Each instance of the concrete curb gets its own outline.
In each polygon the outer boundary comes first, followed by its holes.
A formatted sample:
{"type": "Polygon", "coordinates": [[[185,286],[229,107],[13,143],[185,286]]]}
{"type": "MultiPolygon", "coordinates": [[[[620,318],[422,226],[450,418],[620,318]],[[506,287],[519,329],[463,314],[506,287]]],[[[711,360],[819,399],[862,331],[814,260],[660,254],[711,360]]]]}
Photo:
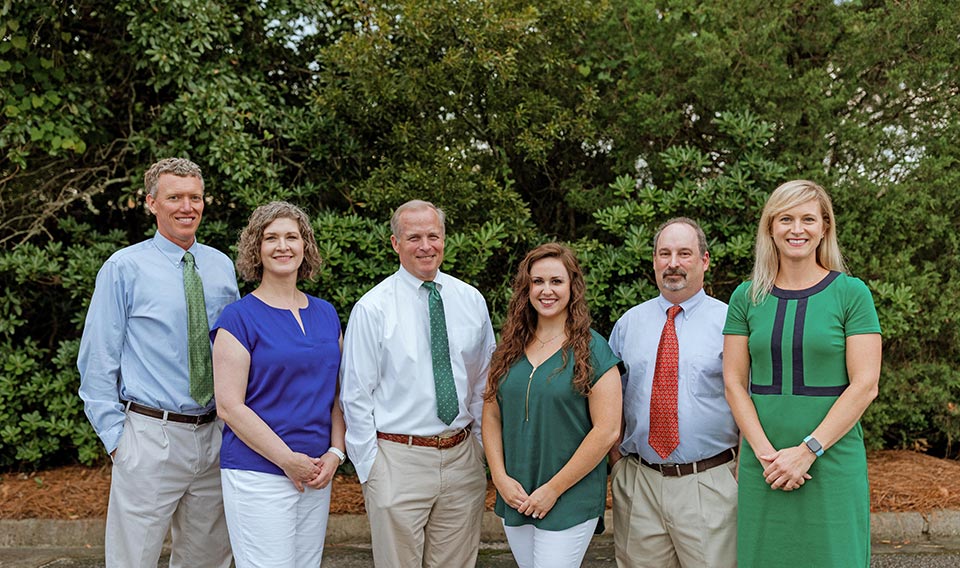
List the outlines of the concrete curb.
{"type": "MultiPolygon", "coordinates": [[[[56,547],[61,548],[84,547],[102,547],[104,543],[105,519],[61,520],[33,519],[21,520],[0,520],[0,548],[56,547]]],[[[329,517],[325,543],[332,544],[369,543],[371,536],[367,515],[338,514],[329,517]]],[[[486,511],[482,520],[481,535],[483,542],[506,542],[500,519],[492,512],[486,511]]],[[[608,510],[606,520],[607,526],[611,526],[610,512],[608,510]]]]}
{"type": "MultiPolygon", "coordinates": [[[[29,519],[25,520],[0,520],[0,548],[24,548],[35,547],[82,548],[103,546],[105,519],[56,520],[29,519]]],[[[927,513],[871,513],[871,538],[872,542],[895,541],[914,541],[935,538],[960,536],[960,511],[948,510],[940,510],[927,513]]],[[[370,541],[370,528],[366,515],[333,515],[329,519],[326,540],[329,544],[363,543],[370,541]]],[[[505,542],[501,521],[494,513],[489,511],[484,513],[481,536],[483,543],[505,542]]],[[[612,518],[609,510],[605,513],[606,534],[612,534],[612,518]]]]}

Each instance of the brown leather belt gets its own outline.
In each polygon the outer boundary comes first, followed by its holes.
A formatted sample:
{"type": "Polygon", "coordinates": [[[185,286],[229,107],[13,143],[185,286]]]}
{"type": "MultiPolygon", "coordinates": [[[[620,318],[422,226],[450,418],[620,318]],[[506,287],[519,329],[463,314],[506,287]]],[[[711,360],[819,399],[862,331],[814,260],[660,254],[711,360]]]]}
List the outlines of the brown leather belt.
{"type": "Polygon", "coordinates": [[[470,430],[469,426],[452,435],[444,437],[438,436],[434,436],[424,437],[418,436],[377,432],[377,438],[402,444],[427,447],[431,447],[439,449],[447,449],[456,446],[465,440],[468,437],[470,430]]]}
{"type": "Polygon", "coordinates": [[[702,472],[729,462],[736,457],[736,448],[730,448],[716,455],[693,463],[679,464],[655,464],[648,462],[642,458],[639,458],[642,465],[658,471],[664,476],[677,477],[702,472]]]}
{"type": "Polygon", "coordinates": [[[173,422],[200,425],[206,424],[212,422],[218,417],[215,409],[203,415],[189,415],[181,414],[149,407],[130,401],[124,403],[128,411],[144,415],[149,417],[173,422]]]}

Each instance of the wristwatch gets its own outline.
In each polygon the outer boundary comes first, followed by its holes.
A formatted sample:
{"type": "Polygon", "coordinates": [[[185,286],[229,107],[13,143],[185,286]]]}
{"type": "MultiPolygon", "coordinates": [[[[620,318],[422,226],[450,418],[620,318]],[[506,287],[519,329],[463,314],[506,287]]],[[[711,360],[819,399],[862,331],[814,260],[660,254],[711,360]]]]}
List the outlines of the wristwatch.
{"type": "Polygon", "coordinates": [[[326,451],[335,455],[339,460],[339,464],[342,465],[346,459],[346,455],[339,449],[332,446],[326,451]]]}
{"type": "Polygon", "coordinates": [[[809,435],[805,437],[803,441],[807,448],[818,457],[822,456],[824,452],[823,447],[818,440],[809,435]]]}

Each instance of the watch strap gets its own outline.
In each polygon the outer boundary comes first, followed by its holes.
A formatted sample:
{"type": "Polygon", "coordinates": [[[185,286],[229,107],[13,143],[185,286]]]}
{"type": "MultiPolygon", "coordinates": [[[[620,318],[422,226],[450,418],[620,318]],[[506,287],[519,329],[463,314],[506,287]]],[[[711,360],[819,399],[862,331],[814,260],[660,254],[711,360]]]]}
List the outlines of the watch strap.
{"type": "Polygon", "coordinates": [[[344,462],[346,458],[345,453],[338,448],[332,446],[326,451],[335,455],[339,460],[341,466],[344,462]]]}
{"type": "Polygon", "coordinates": [[[811,452],[812,452],[818,457],[823,456],[824,450],[822,444],[817,440],[810,435],[809,435],[804,438],[803,442],[811,452]]]}

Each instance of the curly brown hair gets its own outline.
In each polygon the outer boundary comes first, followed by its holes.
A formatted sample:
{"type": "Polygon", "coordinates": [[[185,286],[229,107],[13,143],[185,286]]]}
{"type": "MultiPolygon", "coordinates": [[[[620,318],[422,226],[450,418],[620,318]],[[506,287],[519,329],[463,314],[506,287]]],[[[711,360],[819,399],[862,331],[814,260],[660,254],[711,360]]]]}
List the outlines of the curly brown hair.
{"type": "Polygon", "coordinates": [[[267,226],[278,218],[287,218],[296,221],[304,244],[303,260],[298,270],[298,280],[310,279],[314,277],[322,263],[313,231],[309,218],[303,210],[293,204],[283,201],[274,201],[257,208],[251,215],[247,225],[242,231],[237,245],[238,253],[236,264],[239,275],[246,281],[261,281],[263,273],[263,267],[260,256],[260,251],[264,232],[267,226]]]}
{"type": "Polygon", "coordinates": [[[523,356],[527,345],[533,340],[536,331],[538,315],[528,299],[531,285],[530,269],[534,263],[545,258],[557,258],[565,266],[570,278],[570,295],[565,326],[567,338],[561,348],[563,368],[568,364],[569,353],[572,349],[574,357],[573,388],[585,397],[590,393],[593,370],[590,348],[591,338],[591,321],[585,295],[586,286],[582,271],[574,253],[571,249],[558,243],[546,243],[530,251],[521,262],[513,281],[513,290],[502,332],[501,342],[492,356],[484,400],[495,400],[500,384],[512,365],[523,356]]]}

